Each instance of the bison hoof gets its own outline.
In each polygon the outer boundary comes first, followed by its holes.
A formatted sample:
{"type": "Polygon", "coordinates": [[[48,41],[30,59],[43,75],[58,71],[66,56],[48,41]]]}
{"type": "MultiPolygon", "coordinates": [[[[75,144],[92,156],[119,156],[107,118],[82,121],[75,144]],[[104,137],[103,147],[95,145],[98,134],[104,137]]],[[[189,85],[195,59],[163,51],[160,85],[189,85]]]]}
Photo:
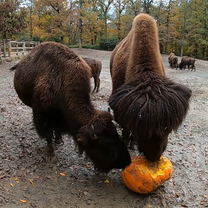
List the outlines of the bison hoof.
{"type": "Polygon", "coordinates": [[[47,156],[50,157],[55,156],[54,149],[52,145],[51,145],[47,147],[47,156]]]}
{"type": "Polygon", "coordinates": [[[64,143],[62,139],[63,138],[59,139],[55,139],[55,144],[60,145],[58,144],[63,144],[64,143]]]}
{"type": "Polygon", "coordinates": [[[133,150],[137,150],[137,146],[136,146],[135,142],[130,142],[129,147],[129,149],[133,150]]]}
{"type": "Polygon", "coordinates": [[[48,164],[55,163],[56,163],[56,159],[55,155],[53,156],[48,156],[46,157],[46,161],[48,164]]]}

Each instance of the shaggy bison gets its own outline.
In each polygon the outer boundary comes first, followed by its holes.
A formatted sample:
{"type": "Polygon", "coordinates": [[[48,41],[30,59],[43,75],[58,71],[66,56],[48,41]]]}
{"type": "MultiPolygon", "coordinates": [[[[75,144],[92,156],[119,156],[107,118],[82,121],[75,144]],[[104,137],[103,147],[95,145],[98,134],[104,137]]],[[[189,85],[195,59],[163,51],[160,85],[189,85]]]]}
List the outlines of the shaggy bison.
{"type": "Polygon", "coordinates": [[[184,69],[184,71],[187,65],[188,67],[188,69],[189,71],[191,66],[191,71],[196,71],[195,62],[196,60],[194,58],[188,57],[187,56],[182,58],[180,63],[179,66],[180,69],[184,69]]]}
{"type": "Polygon", "coordinates": [[[176,55],[172,52],[171,52],[168,57],[168,61],[170,65],[170,63],[171,57],[176,55]]]}
{"type": "Polygon", "coordinates": [[[55,143],[60,143],[62,133],[67,133],[72,135],[81,152],[85,151],[98,170],[107,172],[113,168],[124,168],[131,163],[131,159],[125,144],[120,138],[112,121],[112,115],[108,112],[102,112],[95,109],[91,101],[90,96],[91,89],[90,84],[90,68],[81,57],[65,46],[57,43],[47,42],[36,47],[22,60],[12,70],[16,69],[14,77],[14,87],[20,99],[27,105],[32,108],[33,114],[33,120],[36,130],[40,137],[46,138],[48,145],[48,153],[50,156],[54,155],[54,151],[52,142],[54,137],[55,143]]]}
{"type": "Polygon", "coordinates": [[[178,58],[174,53],[170,53],[169,57],[168,58],[169,63],[171,68],[176,68],[177,70],[178,64],[178,58]]]}
{"type": "Polygon", "coordinates": [[[100,79],[99,77],[101,72],[102,66],[101,60],[100,62],[98,59],[84,58],[83,58],[86,63],[90,66],[92,75],[91,75],[94,79],[94,88],[92,93],[94,93],[96,89],[96,94],[99,90],[100,84],[100,79]]]}
{"type": "Polygon", "coordinates": [[[136,141],[139,152],[143,152],[147,159],[154,161],[160,158],[166,147],[168,140],[168,136],[171,131],[175,130],[179,127],[187,113],[189,106],[189,99],[191,95],[191,90],[180,84],[175,83],[166,77],[160,53],[157,28],[155,20],[150,16],[146,14],[140,14],[134,18],[131,31],[116,47],[112,53],[110,63],[110,68],[111,72],[113,89],[109,101],[109,105],[113,110],[115,119],[117,122],[123,129],[123,137],[127,142],[132,141],[136,141]]]}

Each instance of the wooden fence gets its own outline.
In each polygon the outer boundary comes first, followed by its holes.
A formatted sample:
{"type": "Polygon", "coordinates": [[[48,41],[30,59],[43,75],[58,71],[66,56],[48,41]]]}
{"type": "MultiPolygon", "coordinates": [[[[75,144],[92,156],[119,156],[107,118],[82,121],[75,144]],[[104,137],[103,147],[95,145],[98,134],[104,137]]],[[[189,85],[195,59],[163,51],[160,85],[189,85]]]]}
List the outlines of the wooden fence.
{"type": "Polygon", "coordinates": [[[5,40],[1,41],[0,39],[0,62],[2,59],[3,58],[15,56],[24,55],[34,48],[36,46],[40,44],[40,42],[38,41],[15,41],[5,40]]]}

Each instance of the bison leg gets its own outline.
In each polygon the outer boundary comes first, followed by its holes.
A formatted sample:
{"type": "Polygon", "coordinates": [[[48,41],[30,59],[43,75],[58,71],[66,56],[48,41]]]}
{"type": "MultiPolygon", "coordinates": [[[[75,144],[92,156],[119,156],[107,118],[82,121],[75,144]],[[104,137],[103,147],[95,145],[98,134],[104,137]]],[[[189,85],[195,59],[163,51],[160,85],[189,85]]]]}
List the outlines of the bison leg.
{"type": "Polygon", "coordinates": [[[98,93],[100,85],[100,78],[98,76],[97,83],[97,89],[96,93],[98,93]]]}
{"type": "Polygon", "coordinates": [[[137,141],[138,137],[137,139],[137,134],[133,134],[133,132],[130,137],[130,141],[129,146],[130,149],[135,150],[137,149],[136,144],[137,146],[137,141]]]}
{"type": "Polygon", "coordinates": [[[56,144],[60,144],[63,143],[62,136],[61,135],[61,131],[58,129],[56,129],[55,132],[55,142],[56,144]]]}
{"type": "Polygon", "coordinates": [[[94,78],[94,88],[92,92],[93,93],[94,93],[97,87],[97,81],[96,77],[92,77],[94,78]]]}
{"type": "Polygon", "coordinates": [[[45,138],[46,138],[47,142],[47,152],[48,156],[53,156],[55,155],[54,151],[53,142],[52,144],[53,133],[53,129],[51,124],[49,120],[46,116],[45,118],[41,113],[33,111],[33,121],[37,132],[40,137],[45,138]]]}
{"type": "Polygon", "coordinates": [[[47,139],[47,145],[48,143],[47,150],[47,155],[50,156],[55,156],[54,149],[52,141],[52,137],[50,136],[48,136],[47,139]]]}
{"type": "Polygon", "coordinates": [[[128,145],[130,141],[130,131],[125,128],[124,127],[122,131],[122,135],[123,141],[124,141],[126,145],[128,145]]]}

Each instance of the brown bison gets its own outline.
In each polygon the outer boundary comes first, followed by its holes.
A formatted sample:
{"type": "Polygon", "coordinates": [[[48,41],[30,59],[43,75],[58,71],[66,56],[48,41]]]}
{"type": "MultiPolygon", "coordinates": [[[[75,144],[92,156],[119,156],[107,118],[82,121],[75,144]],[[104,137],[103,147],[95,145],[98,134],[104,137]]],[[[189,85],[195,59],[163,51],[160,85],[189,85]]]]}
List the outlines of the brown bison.
{"type": "Polygon", "coordinates": [[[188,67],[188,69],[189,71],[191,66],[191,71],[196,71],[195,62],[196,60],[194,58],[188,57],[187,56],[182,58],[180,63],[179,66],[180,69],[184,69],[184,71],[187,65],[188,67]]]}
{"type": "Polygon", "coordinates": [[[176,55],[172,52],[171,52],[168,57],[168,61],[170,65],[170,63],[171,57],[176,55]]]}
{"type": "Polygon", "coordinates": [[[171,53],[168,58],[169,62],[171,68],[176,68],[177,70],[178,66],[178,57],[173,53],[171,53]]]}
{"type": "Polygon", "coordinates": [[[100,60],[96,59],[87,58],[83,58],[86,63],[90,66],[91,70],[92,76],[94,79],[94,88],[92,92],[93,94],[96,90],[96,94],[99,90],[100,84],[100,79],[99,77],[101,72],[102,66],[102,64],[100,60]]]}
{"type": "Polygon", "coordinates": [[[124,168],[131,163],[131,159],[125,144],[120,138],[112,121],[112,115],[108,112],[102,112],[95,109],[90,98],[91,87],[90,86],[90,68],[82,58],[65,46],[57,43],[47,42],[36,47],[22,60],[12,69],[16,69],[14,77],[14,86],[17,93],[22,102],[32,108],[33,114],[33,120],[36,130],[40,137],[46,138],[48,145],[48,154],[54,156],[53,137],[56,143],[60,143],[62,134],[65,133],[72,135],[81,152],[85,151],[98,170],[107,172],[113,168],[124,168]]]}
{"type": "Polygon", "coordinates": [[[143,152],[147,159],[154,161],[160,158],[166,147],[168,140],[168,136],[171,131],[175,130],[179,127],[187,113],[189,106],[189,99],[191,95],[191,91],[187,87],[172,81],[166,77],[159,49],[158,32],[155,20],[150,16],[146,14],[140,14],[134,18],[131,31],[129,33],[116,47],[112,53],[110,63],[110,68],[111,72],[113,89],[109,101],[109,105],[112,109],[114,113],[114,117],[117,122],[123,129],[122,135],[127,142],[132,141],[136,141],[139,152],[143,152]]]}

